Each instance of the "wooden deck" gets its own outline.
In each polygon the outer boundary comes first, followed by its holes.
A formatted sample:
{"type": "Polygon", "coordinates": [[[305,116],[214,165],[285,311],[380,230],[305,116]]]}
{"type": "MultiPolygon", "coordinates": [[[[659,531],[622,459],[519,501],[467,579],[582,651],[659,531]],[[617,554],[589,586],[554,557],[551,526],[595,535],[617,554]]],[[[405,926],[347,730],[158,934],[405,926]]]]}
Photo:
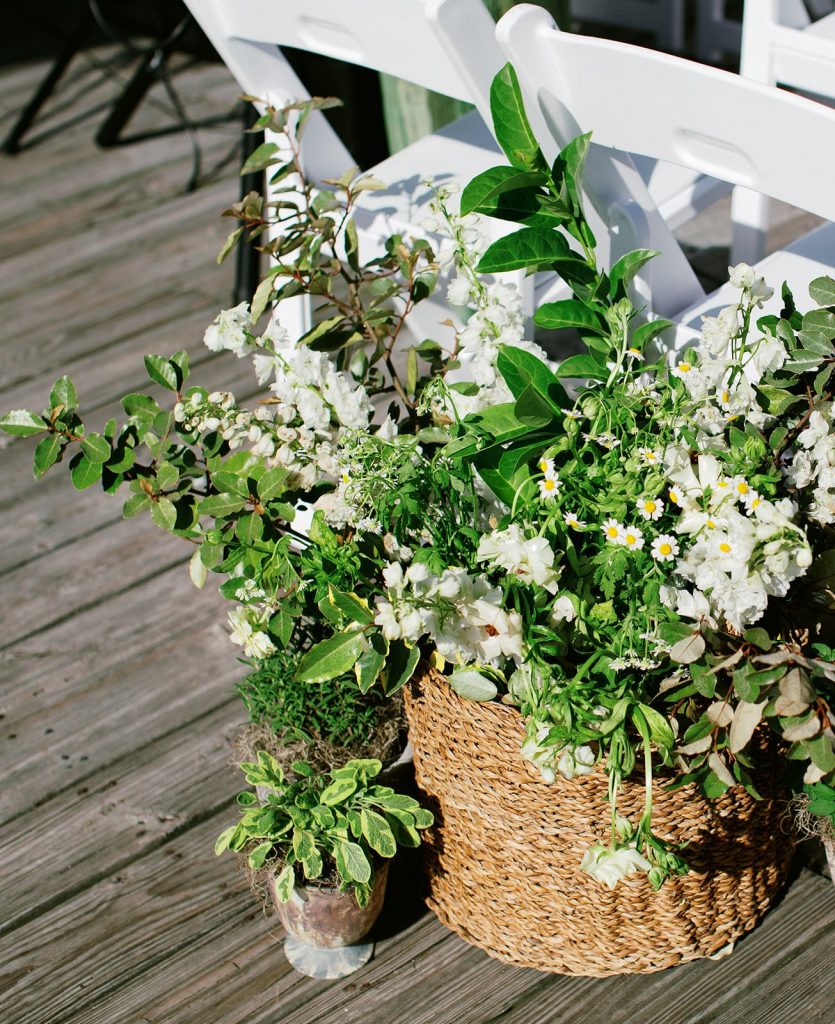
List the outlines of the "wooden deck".
{"type": "MultiPolygon", "coordinates": [[[[229,822],[239,781],[229,762],[228,739],[244,718],[231,687],[241,671],[224,631],[224,602],[214,593],[193,591],[186,570],[187,550],[148,523],[120,520],[120,502],[93,491],[77,494],[61,470],[35,484],[30,470],[32,443],[6,440],[1,451],[0,581],[2,614],[0,700],[0,865],[0,1019],[6,1024],[311,1024],[340,1021],[367,1024],[538,1024],[553,1022],[625,1024],[831,1024],[835,891],[828,880],[803,870],[762,926],[720,962],[705,961],[658,975],[597,980],[552,976],[502,965],[448,932],[413,899],[414,883],[394,880],[372,963],[349,979],[323,984],[288,969],[274,921],[263,917],[231,860],[212,855],[213,837],[229,822]]],[[[217,215],[237,194],[235,161],[193,195],[180,194],[191,168],[187,143],[179,134],[101,153],[91,144],[100,111],[50,135],[17,157],[0,162],[2,236],[0,409],[42,405],[54,378],[69,371],[92,421],[105,422],[121,393],[143,386],[142,354],[188,348],[200,382],[246,389],[249,368],[203,349],[202,329],[229,299],[232,266],[217,269],[212,259],[226,228],[217,215]]],[[[231,107],[237,90],[221,66],[203,66],[177,79],[194,117],[209,116],[231,107]]],[[[72,120],[113,93],[81,62],[60,94],[47,128],[72,120]]],[[[43,71],[39,64],[0,72],[2,130],[43,71]]],[[[220,160],[236,142],[236,126],[201,132],[207,166],[220,160]]],[[[164,121],[164,112],[147,105],[138,123],[164,121]]]]}

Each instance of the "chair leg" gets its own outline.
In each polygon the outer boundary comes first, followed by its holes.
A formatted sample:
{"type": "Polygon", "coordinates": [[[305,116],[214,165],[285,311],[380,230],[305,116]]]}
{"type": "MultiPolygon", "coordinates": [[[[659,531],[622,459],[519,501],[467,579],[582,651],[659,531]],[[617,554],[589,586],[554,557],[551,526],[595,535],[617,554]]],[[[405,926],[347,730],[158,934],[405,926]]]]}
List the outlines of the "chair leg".
{"type": "Polygon", "coordinates": [[[766,241],[768,229],[770,200],[760,193],[737,186],[733,193],[731,212],[732,226],[732,238],[730,254],[731,266],[743,262],[753,265],[765,256],[766,241]]]}

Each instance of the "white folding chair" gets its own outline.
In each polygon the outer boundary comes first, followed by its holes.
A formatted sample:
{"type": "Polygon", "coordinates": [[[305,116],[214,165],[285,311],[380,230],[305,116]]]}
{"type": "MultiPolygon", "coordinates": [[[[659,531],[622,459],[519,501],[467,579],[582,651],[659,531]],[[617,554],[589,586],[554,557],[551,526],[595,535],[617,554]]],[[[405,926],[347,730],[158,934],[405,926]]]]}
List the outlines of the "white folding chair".
{"type": "MultiPolygon", "coordinates": [[[[783,85],[835,101],[835,5],[829,0],[745,0],[743,13],[740,70],[742,76],[769,85],[783,85]],[[811,15],[820,15],[815,21],[811,15]]],[[[733,236],[732,251],[734,261],[755,262],[764,254],[769,218],[769,199],[749,189],[735,189],[732,205],[733,236]]]]}
{"type": "MultiPolygon", "coordinates": [[[[465,40],[469,59],[464,63],[438,44],[437,29],[428,18],[429,0],[352,0],[348,4],[329,0],[187,0],[187,5],[242,88],[248,94],[265,98],[277,106],[309,95],[278,47],[287,46],[318,53],[402,78],[429,89],[472,103],[478,110],[367,170],[388,184],[385,190],[363,193],[356,217],[362,251],[370,258],[376,254],[385,238],[394,232],[425,233],[420,226],[430,191],[421,184],[427,178],[464,183],[481,171],[501,161],[500,152],[489,129],[489,85],[504,59],[495,41],[493,20],[480,0],[466,0],[466,20],[458,30],[465,40]]],[[[301,151],[304,170],[313,180],[338,177],[355,162],[321,113],[309,117],[301,151]]],[[[298,336],[310,327],[310,304],[302,298],[281,303],[281,322],[298,336]]]]}
{"type": "MultiPolygon", "coordinates": [[[[497,36],[509,60],[516,66],[528,105],[544,133],[543,147],[546,157],[582,131],[592,131],[598,145],[584,178],[588,197],[599,205],[608,201],[606,185],[623,166],[623,149],[690,167],[810,211],[830,222],[835,220],[835,193],[828,170],[835,147],[835,109],[704,65],[633,46],[560,32],[543,9],[523,4],[510,11],[497,25],[497,36]],[[789,137],[803,145],[797,155],[780,142],[789,137]]],[[[783,251],[769,256],[757,269],[775,284],[787,279],[801,299],[811,278],[831,271],[835,260],[835,229],[828,223],[783,251]]],[[[690,330],[699,330],[702,314],[717,310],[721,294],[683,305],[675,312],[664,282],[655,272],[650,281],[652,307],[690,330]]],[[[631,247],[659,248],[663,255],[646,266],[662,265],[681,252],[672,234],[661,240],[661,218],[655,220],[656,233],[651,235],[640,217],[627,218],[631,247]]],[[[646,211],[647,194],[639,193],[636,202],[646,211]]],[[[771,302],[779,310],[779,293],[771,302]]]]}

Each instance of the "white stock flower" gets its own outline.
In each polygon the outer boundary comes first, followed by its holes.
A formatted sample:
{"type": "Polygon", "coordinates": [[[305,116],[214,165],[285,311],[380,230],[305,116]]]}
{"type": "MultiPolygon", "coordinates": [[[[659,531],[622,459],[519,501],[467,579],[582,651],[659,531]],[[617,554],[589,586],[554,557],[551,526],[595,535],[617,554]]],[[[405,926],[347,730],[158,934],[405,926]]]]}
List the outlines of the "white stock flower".
{"type": "Polygon", "coordinates": [[[602,845],[595,845],[588,849],[584,855],[580,865],[581,869],[613,890],[620,880],[637,873],[647,873],[651,868],[650,863],[636,849],[630,848],[610,849],[602,845]]]}
{"type": "Polygon", "coordinates": [[[243,357],[250,348],[249,332],[252,326],[247,302],[242,302],[238,306],[220,312],[204,334],[204,344],[212,351],[230,350],[239,358],[243,357]]]}

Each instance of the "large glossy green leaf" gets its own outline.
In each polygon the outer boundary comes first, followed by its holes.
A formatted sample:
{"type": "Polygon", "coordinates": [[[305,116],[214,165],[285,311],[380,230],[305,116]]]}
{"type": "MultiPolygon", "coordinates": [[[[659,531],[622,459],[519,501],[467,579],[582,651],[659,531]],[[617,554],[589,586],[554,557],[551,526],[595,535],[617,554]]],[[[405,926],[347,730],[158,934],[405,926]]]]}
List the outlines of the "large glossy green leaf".
{"type": "Polygon", "coordinates": [[[603,336],[607,331],[606,326],[601,323],[601,319],[581,301],[574,299],[569,299],[543,304],[536,312],[534,318],[536,325],[548,329],[574,328],[581,331],[587,331],[603,336]]]}
{"type": "Polygon", "coordinates": [[[386,664],[384,688],[387,695],[392,695],[404,686],[413,676],[420,658],[420,650],[416,647],[409,647],[401,640],[396,640],[391,642],[386,664]]]}
{"type": "Polygon", "coordinates": [[[607,380],[608,376],[607,372],[593,356],[585,354],[578,354],[568,358],[559,365],[556,371],[556,376],[560,378],[592,379],[602,381],[607,380]]]}
{"type": "Polygon", "coordinates": [[[51,410],[60,407],[66,412],[71,412],[77,408],[78,402],[76,390],[69,376],[64,375],[55,382],[50,392],[49,400],[51,410]]]}
{"type": "Polygon", "coordinates": [[[557,410],[571,407],[571,403],[564,389],[552,371],[540,359],[525,350],[512,346],[502,345],[497,358],[497,367],[514,397],[519,398],[530,385],[557,410]]]}
{"type": "Polygon", "coordinates": [[[572,259],[570,247],[564,236],[557,231],[541,227],[524,227],[518,231],[498,239],[490,245],[481,258],[477,267],[478,273],[492,273],[549,267],[563,259],[572,259]]]}
{"type": "Polygon", "coordinates": [[[490,103],[494,132],[511,165],[522,170],[547,172],[548,168],[526,115],[521,91],[516,73],[512,65],[508,63],[498,73],[493,80],[490,92],[490,103]]]}
{"type": "Polygon", "coordinates": [[[362,652],[364,644],[362,630],[349,630],[337,634],[313,646],[300,661],[297,671],[297,678],[301,681],[319,683],[338,677],[351,669],[362,652]]]}
{"type": "Polygon", "coordinates": [[[11,411],[0,418],[0,429],[10,435],[23,437],[32,435],[48,429],[48,424],[41,416],[28,410],[19,409],[11,411]]]}
{"type": "Polygon", "coordinates": [[[616,299],[622,297],[641,267],[659,254],[656,250],[640,249],[628,253],[621,257],[612,267],[609,274],[609,298],[616,299]]]}

